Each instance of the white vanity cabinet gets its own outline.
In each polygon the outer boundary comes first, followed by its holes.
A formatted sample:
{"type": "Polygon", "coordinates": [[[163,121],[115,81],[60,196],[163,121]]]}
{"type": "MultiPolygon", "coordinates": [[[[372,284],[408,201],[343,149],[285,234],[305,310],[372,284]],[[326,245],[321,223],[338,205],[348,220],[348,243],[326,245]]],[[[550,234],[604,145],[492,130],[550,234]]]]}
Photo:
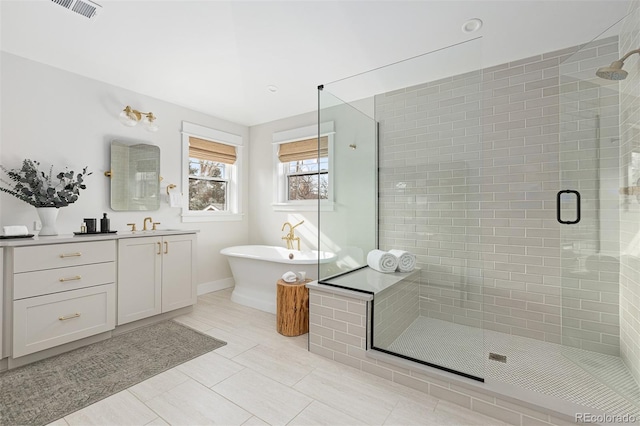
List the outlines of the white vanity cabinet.
{"type": "Polygon", "coordinates": [[[7,262],[11,266],[12,287],[12,344],[11,357],[16,358],[110,330],[115,329],[116,293],[115,283],[116,269],[116,242],[111,240],[73,243],[38,245],[12,248],[7,262]]]}
{"type": "Polygon", "coordinates": [[[118,271],[117,324],[120,325],[195,304],[196,300],[195,273],[196,247],[196,234],[180,234],[175,235],[147,237],[123,238],[118,241],[118,271]]]}

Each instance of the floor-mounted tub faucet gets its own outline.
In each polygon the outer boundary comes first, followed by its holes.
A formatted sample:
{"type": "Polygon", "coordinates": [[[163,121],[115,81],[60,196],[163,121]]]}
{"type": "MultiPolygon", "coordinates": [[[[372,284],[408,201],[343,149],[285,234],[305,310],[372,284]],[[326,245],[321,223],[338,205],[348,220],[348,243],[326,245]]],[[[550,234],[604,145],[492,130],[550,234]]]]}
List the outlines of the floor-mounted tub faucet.
{"type": "Polygon", "coordinates": [[[297,250],[300,251],[300,238],[295,236],[294,229],[298,226],[305,222],[304,220],[293,226],[289,221],[284,223],[281,230],[284,231],[285,227],[289,225],[289,232],[281,238],[287,242],[287,249],[293,249],[293,241],[297,241],[297,250]]]}

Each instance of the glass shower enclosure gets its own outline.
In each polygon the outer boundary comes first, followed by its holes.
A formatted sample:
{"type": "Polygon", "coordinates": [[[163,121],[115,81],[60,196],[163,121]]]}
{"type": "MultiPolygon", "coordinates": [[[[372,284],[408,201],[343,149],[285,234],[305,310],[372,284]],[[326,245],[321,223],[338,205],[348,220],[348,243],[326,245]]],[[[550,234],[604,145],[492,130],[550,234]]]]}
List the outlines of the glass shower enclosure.
{"type": "Polygon", "coordinates": [[[640,182],[639,71],[630,65],[628,79],[621,82],[598,79],[594,72],[639,46],[637,7],[611,31],[585,44],[498,64],[483,64],[483,39],[475,39],[319,87],[318,122],[332,125],[333,204],[319,210],[319,250],[337,253],[337,262],[320,266],[319,282],[371,294],[368,348],[506,389],[510,396],[540,394],[610,414],[640,415],[640,328],[638,298],[640,291],[640,182]],[[382,274],[367,268],[367,253],[373,249],[410,251],[417,257],[417,269],[409,273],[382,274]],[[444,62],[456,75],[438,75],[444,62]]]}
{"type": "Polygon", "coordinates": [[[482,264],[477,247],[480,237],[480,188],[482,160],[481,110],[482,106],[481,37],[367,74],[325,85],[319,91],[319,123],[333,122],[335,130],[335,211],[320,211],[320,249],[338,253],[338,261],[333,265],[321,267],[320,282],[374,294],[370,343],[372,348],[481,381],[484,377],[482,305],[482,264]],[[418,255],[420,267],[411,273],[386,277],[367,269],[367,253],[376,247],[382,250],[399,249],[418,255]],[[469,72],[453,77],[434,74],[433,63],[449,63],[469,72]],[[348,104],[335,94],[358,100],[348,104]],[[434,80],[425,83],[428,75],[434,80]]]}

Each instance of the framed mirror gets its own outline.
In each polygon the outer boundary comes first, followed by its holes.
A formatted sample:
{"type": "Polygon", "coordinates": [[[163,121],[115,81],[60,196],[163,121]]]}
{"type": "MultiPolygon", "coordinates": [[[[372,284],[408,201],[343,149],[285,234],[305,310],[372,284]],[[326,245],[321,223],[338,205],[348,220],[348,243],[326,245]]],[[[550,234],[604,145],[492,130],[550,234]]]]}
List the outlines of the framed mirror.
{"type": "Polygon", "coordinates": [[[160,205],[160,150],[158,146],[121,140],[112,140],[111,145],[111,166],[110,175],[111,181],[110,204],[112,209],[116,211],[143,211],[158,210],[160,205]]]}

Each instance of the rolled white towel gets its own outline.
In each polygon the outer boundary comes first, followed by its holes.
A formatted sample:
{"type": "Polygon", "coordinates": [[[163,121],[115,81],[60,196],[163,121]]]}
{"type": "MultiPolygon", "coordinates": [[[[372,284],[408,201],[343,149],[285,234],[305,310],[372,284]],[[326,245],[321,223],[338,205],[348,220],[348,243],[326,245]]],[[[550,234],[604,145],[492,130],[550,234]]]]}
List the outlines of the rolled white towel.
{"type": "Polygon", "coordinates": [[[416,259],[415,255],[407,251],[401,250],[393,249],[387,252],[393,255],[398,259],[398,263],[397,272],[410,272],[414,270],[416,265],[416,259]]]}
{"type": "Polygon", "coordinates": [[[294,272],[290,271],[288,271],[282,275],[282,280],[288,283],[292,283],[297,281],[297,276],[294,272]]]}
{"type": "Polygon", "coordinates": [[[387,273],[394,272],[398,265],[398,259],[393,255],[387,252],[379,250],[373,250],[368,253],[367,258],[367,263],[369,267],[375,270],[380,272],[387,273]]]}
{"type": "Polygon", "coordinates": [[[4,226],[3,228],[3,232],[4,236],[17,236],[28,235],[28,229],[26,226],[22,225],[15,225],[11,226],[4,226]]]}

